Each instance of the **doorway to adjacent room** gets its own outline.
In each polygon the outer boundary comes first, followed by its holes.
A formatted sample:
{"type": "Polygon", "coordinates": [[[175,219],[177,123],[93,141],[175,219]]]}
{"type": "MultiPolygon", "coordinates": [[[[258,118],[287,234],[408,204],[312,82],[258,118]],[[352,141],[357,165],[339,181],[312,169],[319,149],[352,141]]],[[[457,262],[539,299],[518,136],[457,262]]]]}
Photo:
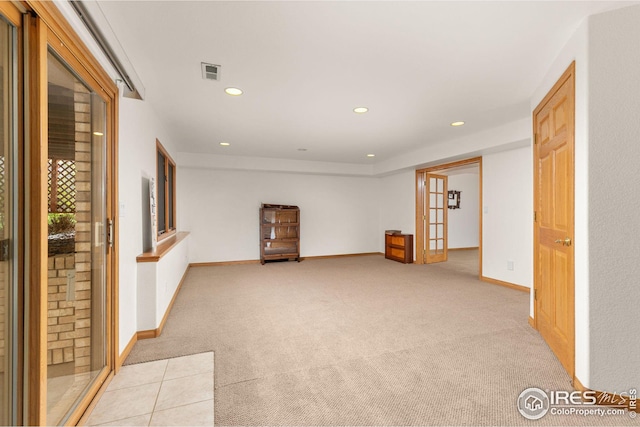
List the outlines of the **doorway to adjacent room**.
{"type": "Polygon", "coordinates": [[[448,261],[450,250],[478,249],[478,277],[482,276],[482,157],[477,157],[416,170],[416,264],[427,264],[448,261]],[[470,186],[467,191],[460,191],[460,186],[470,186]],[[472,181],[477,181],[477,184],[468,184],[472,181]],[[465,194],[469,197],[463,201],[465,194]],[[465,214],[462,218],[463,207],[465,214]],[[453,182],[457,188],[453,188],[453,182]]]}

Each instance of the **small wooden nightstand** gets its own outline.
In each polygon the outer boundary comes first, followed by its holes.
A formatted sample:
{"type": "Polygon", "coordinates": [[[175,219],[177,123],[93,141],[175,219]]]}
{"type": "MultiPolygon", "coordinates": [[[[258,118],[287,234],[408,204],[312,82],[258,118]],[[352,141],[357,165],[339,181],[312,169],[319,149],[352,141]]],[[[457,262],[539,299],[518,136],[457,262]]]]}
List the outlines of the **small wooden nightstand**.
{"type": "Polygon", "coordinates": [[[403,263],[413,263],[413,235],[409,234],[385,234],[385,258],[397,261],[403,263]]]}

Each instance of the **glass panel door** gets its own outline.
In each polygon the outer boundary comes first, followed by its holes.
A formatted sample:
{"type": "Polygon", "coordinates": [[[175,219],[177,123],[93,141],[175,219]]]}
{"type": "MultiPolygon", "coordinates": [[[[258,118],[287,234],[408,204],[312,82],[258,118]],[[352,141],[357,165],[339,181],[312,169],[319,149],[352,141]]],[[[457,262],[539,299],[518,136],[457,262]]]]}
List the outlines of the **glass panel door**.
{"type": "Polygon", "coordinates": [[[447,234],[446,230],[447,222],[447,207],[445,204],[445,200],[447,192],[447,176],[427,173],[427,190],[426,194],[428,215],[427,234],[427,238],[428,246],[426,250],[426,263],[442,262],[447,260],[447,234]]]}
{"type": "Polygon", "coordinates": [[[0,110],[0,425],[15,425],[17,388],[16,381],[17,346],[15,341],[17,337],[17,256],[16,222],[17,218],[16,207],[16,189],[17,181],[15,176],[17,161],[17,110],[16,99],[17,87],[16,28],[0,15],[0,91],[1,95],[0,110]]]}
{"type": "Polygon", "coordinates": [[[106,287],[107,255],[106,184],[106,103],[85,84],[53,53],[48,52],[48,155],[49,159],[48,200],[49,211],[48,266],[47,425],[62,424],[107,365],[106,287]]]}

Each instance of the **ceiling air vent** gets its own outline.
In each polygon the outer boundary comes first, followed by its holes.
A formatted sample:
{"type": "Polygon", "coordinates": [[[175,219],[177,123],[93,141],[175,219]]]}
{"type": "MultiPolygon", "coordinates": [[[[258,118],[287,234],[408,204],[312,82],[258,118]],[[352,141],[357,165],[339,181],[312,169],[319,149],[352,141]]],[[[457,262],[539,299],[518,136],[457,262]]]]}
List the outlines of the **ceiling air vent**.
{"type": "Polygon", "coordinates": [[[202,75],[203,79],[216,81],[220,80],[220,72],[221,66],[212,64],[205,63],[201,63],[202,75]]]}

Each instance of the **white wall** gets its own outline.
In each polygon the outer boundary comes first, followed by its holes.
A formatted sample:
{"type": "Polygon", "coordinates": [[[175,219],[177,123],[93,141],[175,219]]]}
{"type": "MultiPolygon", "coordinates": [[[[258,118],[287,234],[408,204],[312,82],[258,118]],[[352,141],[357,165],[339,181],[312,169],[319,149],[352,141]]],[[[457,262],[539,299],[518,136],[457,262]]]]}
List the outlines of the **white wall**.
{"type": "Polygon", "coordinates": [[[638,327],[640,312],[640,215],[640,186],[637,173],[640,156],[640,43],[640,5],[592,16],[589,23],[589,111],[589,241],[595,243],[589,246],[589,301],[591,340],[590,350],[591,372],[589,387],[604,391],[627,391],[640,385],[640,333],[638,327]]]}
{"type": "Polygon", "coordinates": [[[138,288],[137,295],[140,302],[145,302],[137,307],[137,331],[158,329],[188,265],[188,237],[175,246],[163,257],[157,262],[138,263],[138,288]]]}
{"type": "Polygon", "coordinates": [[[188,236],[169,251],[165,256],[161,258],[157,264],[157,276],[156,281],[157,285],[156,304],[155,328],[159,327],[162,320],[165,315],[181,281],[188,267],[189,261],[189,242],[190,236],[188,236]]]}
{"type": "Polygon", "coordinates": [[[476,173],[464,173],[466,174],[448,175],[448,190],[460,191],[460,209],[448,209],[448,248],[467,248],[479,246],[479,175],[476,173]]]}
{"type": "Polygon", "coordinates": [[[531,148],[527,147],[483,156],[483,243],[482,270],[483,276],[527,287],[532,287],[533,251],[533,208],[532,155],[531,148]],[[513,270],[507,270],[508,261],[513,261],[513,270]]]}
{"type": "Polygon", "coordinates": [[[377,250],[384,253],[384,231],[389,229],[400,230],[405,234],[414,234],[414,261],[416,256],[415,247],[416,240],[415,231],[415,201],[416,197],[415,180],[415,170],[408,170],[388,176],[382,177],[378,179],[378,201],[377,203],[380,214],[380,225],[376,235],[380,238],[377,250]]]}
{"type": "Polygon", "coordinates": [[[181,167],[210,169],[262,171],[267,172],[282,172],[310,174],[350,176],[372,176],[373,164],[338,163],[315,161],[271,158],[267,159],[259,157],[223,155],[217,154],[179,152],[176,157],[172,156],[181,167]]]}
{"type": "Polygon", "coordinates": [[[184,167],[178,164],[177,184],[178,188],[178,225],[181,230],[190,231],[190,263],[259,259],[258,214],[261,203],[297,205],[301,211],[301,256],[314,256],[374,252],[379,252],[379,219],[377,199],[377,179],[373,178],[249,171],[235,171],[184,167]]]}
{"type": "Polygon", "coordinates": [[[142,197],[146,190],[148,195],[148,179],[156,175],[156,137],[172,153],[173,141],[164,129],[163,125],[146,102],[120,97],[119,101],[119,167],[118,171],[119,203],[119,215],[118,219],[119,229],[119,312],[120,316],[119,329],[119,349],[121,353],[137,330],[138,305],[145,303],[137,299],[137,286],[138,278],[136,257],[143,252],[143,226],[148,219],[148,197],[142,197]]]}
{"type": "Polygon", "coordinates": [[[373,173],[377,175],[391,173],[410,168],[417,169],[452,162],[457,160],[466,159],[486,154],[525,146],[529,144],[531,132],[531,120],[529,116],[510,122],[457,139],[431,145],[406,153],[401,153],[394,157],[374,164],[373,173]]]}

